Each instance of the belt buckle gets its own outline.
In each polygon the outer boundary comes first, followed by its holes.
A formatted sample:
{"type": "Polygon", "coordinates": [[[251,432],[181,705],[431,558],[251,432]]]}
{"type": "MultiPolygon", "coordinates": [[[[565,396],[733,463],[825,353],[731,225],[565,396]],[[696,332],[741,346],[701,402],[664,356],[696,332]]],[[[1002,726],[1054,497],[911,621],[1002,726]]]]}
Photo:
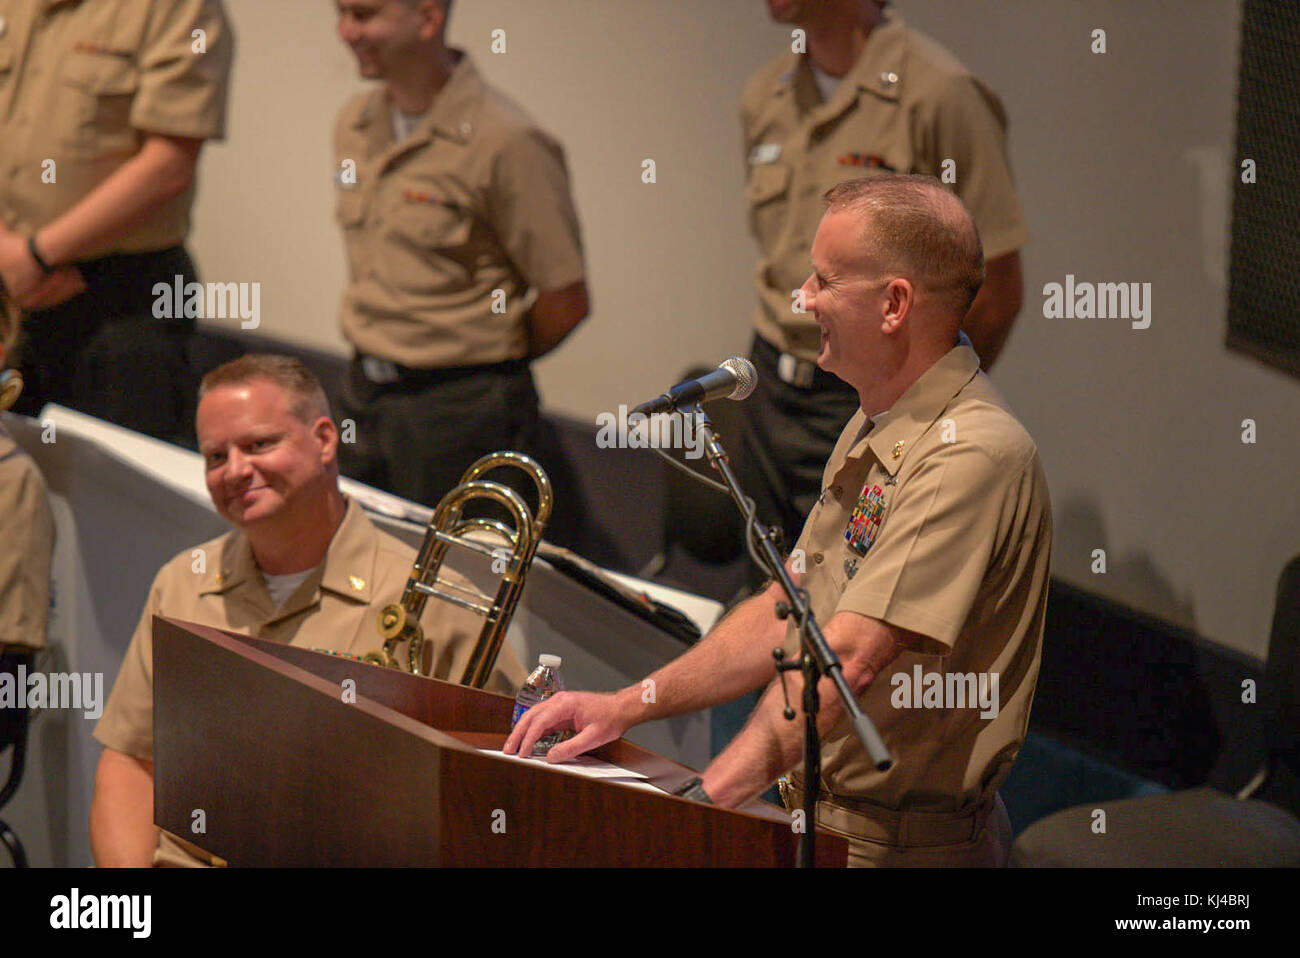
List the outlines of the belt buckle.
{"type": "Polygon", "coordinates": [[[800,388],[810,388],[813,384],[817,366],[790,353],[781,353],[778,358],[777,367],[778,376],[785,382],[800,388]]]}
{"type": "Polygon", "coordinates": [[[361,361],[362,372],[369,381],[376,384],[389,384],[400,380],[400,373],[396,364],[390,361],[371,356],[362,356],[361,361]]]}

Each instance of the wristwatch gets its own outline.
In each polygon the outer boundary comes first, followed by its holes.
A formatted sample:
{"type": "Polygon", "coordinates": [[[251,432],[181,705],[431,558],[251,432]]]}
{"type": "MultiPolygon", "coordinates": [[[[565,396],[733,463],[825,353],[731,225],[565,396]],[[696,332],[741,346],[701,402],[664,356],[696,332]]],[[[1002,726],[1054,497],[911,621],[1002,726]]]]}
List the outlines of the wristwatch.
{"type": "Polygon", "coordinates": [[[35,232],[28,237],[27,246],[29,252],[33,259],[45,275],[50,275],[54,270],[46,261],[39,251],[36,244],[35,232]]]}
{"type": "Polygon", "coordinates": [[[702,786],[702,779],[697,776],[686,782],[672,793],[675,796],[707,804],[713,804],[711,799],[702,786]]]}

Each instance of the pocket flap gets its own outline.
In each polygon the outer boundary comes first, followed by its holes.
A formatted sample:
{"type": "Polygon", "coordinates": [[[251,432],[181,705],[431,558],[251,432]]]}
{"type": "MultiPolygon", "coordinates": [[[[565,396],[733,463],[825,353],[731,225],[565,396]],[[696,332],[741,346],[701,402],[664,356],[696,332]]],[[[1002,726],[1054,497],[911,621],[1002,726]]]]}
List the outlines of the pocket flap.
{"type": "Polygon", "coordinates": [[[137,73],[132,62],[123,57],[106,54],[96,54],[74,51],[60,67],[60,76],[67,82],[96,95],[120,95],[134,92],[137,86],[137,73]]]}
{"type": "Polygon", "coordinates": [[[752,205],[759,205],[785,193],[788,189],[791,177],[791,170],[788,165],[777,163],[768,163],[752,166],[746,187],[747,201],[752,205]]]}

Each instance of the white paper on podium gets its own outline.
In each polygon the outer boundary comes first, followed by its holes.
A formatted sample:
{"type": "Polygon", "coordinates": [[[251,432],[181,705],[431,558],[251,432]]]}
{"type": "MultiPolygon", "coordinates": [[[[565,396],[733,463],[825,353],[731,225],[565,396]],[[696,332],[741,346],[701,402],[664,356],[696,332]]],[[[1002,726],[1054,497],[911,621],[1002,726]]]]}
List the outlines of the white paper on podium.
{"type": "Polygon", "coordinates": [[[496,749],[482,748],[478,750],[484,754],[518,763],[543,765],[548,769],[592,779],[597,779],[663,794],[663,791],[649,782],[646,775],[587,755],[579,756],[564,763],[553,764],[547,763],[543,757],[534,758],[508,754],[496,749]]]}

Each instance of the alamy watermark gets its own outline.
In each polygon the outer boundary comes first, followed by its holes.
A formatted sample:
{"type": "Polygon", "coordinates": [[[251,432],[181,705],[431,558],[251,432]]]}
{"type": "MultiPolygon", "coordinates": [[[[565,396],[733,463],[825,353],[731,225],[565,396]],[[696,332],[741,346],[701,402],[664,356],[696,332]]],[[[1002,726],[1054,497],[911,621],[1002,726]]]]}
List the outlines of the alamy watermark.
{"type": "Polygon", "coordinates": [[[80,709],[88,719],[97,719],[101,716],[104,704],[103,689],[103,673],[56,672],[52,673],[33,672],[28,674],[25,664],[19,664],[14,673],[0,673],[0,709],[13,708],[80,709]]]}
{"type": "Polygon", "coordinates": [[[133,938],[148,938],[151,934],[151,894],[98,895],[81,893],[78,887],[72,887],[68,895],[57,895],[51,898],[50,928],[58,930],[98,929],[114,929],[131,930],[133,938]]]}
{"type": "Polygon", "coordinates": [[[999,714],[999,674],[995,672],[965,673],[953,672],[941,673],[935,672],[925,673],[919,663],[914,665],[911,674],[901,671],[894,674],[890,681],[894,689],[889,700],[895,709],[921,708],[936,709],[949,709],[980,708],[980,718],[993,719],[999,714]]]}
{"type": "Polygon", "coordinates": [[[209,319],[238,319],[242,329],[257,329],[260,325],[260,283],[185,283],[182,275],[176,274],[173,283],[159,282],[152,287],[154,298],[152,313],[158,319],[192,318],[209,319]]]}
{"type": "Polygon", "coordinates": [[[1151,322],[1151,298],[1152,284],[1148,282],[1110,282],[1096,283],[1076,280],[1074,274],[1066,274],[1065,283],[1046,283],[1043,288],[1044,301],[1043,318],[1092,319],[1129,319],[1133,329],[1147,329],[1151,322]]]}
{"type": "Polygon", "coordinates": [[[598,429],[596,444],[598,448],[665,449],[683,449],[686,459],[698,459],[704,454],[705,438],[700,428],[705,418],[697,414],[656,414],[651,416],[638,412],[629,413],[627,405],[619,405],[617,414],[606,412],[596,415],[598,429]]]}

